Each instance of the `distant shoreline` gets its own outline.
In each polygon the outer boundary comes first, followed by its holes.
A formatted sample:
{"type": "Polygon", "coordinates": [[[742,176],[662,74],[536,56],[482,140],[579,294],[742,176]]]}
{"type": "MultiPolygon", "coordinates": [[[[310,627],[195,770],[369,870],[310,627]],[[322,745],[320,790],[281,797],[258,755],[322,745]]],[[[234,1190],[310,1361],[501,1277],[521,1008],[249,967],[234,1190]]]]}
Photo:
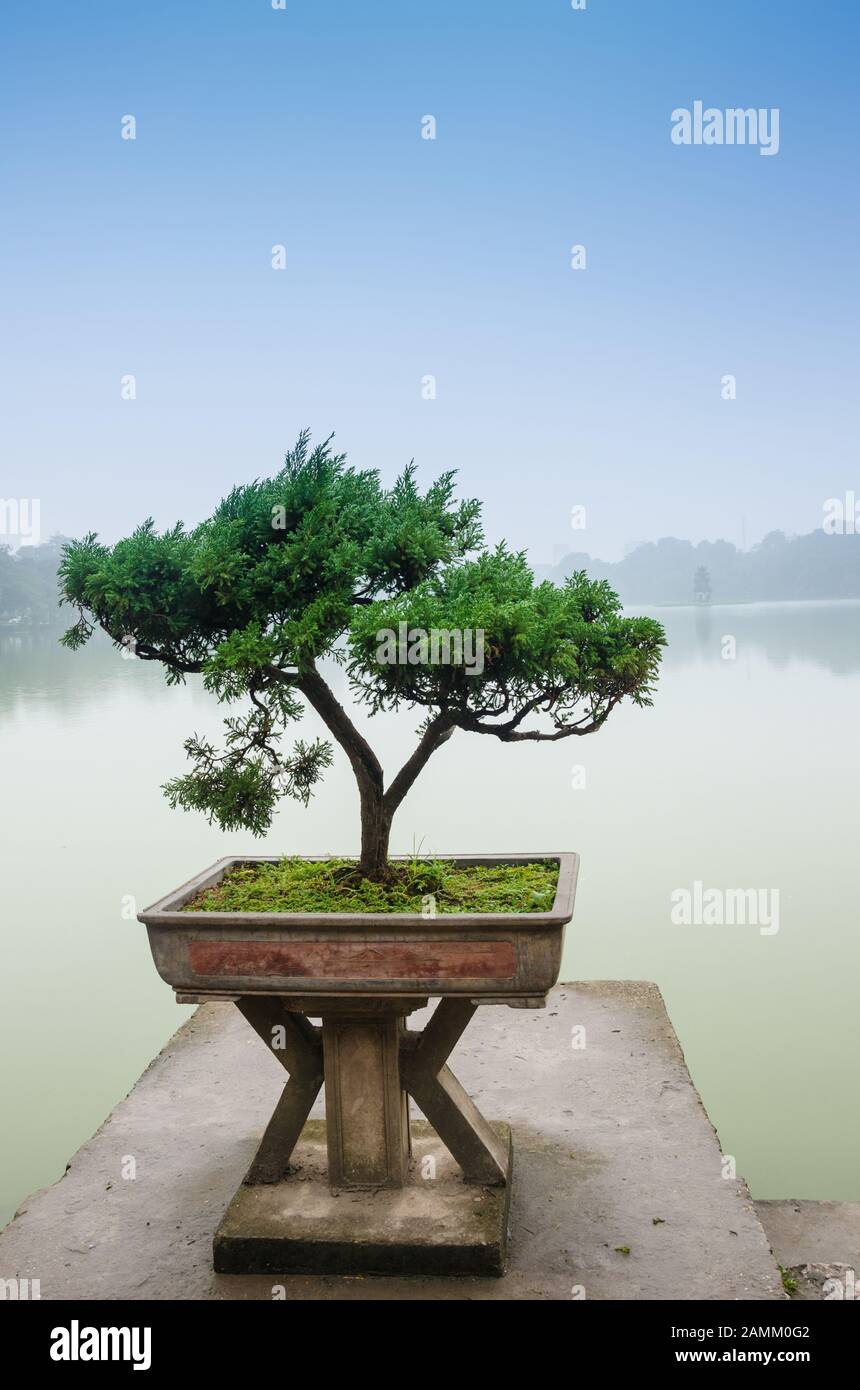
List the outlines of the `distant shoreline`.
{"type": "Polygon", "coordinates": [[[623,602],[623,609],[636,608],[711,611],[719,609],[744,607],[748,608],[753,607],[769,608],[790,606],[795,607],[829,606],[834,604],[853,605],[860,605],[860,597],[833,597],[827,598],[756,599],[705,603],[660,602],[636,601],[623,602]]]}

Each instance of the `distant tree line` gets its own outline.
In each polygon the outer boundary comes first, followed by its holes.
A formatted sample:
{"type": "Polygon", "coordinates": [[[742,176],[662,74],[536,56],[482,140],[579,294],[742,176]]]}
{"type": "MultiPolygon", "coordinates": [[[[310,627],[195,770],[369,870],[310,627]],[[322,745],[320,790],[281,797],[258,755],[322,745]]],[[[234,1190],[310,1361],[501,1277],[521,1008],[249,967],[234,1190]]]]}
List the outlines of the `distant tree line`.
{"type": "Polygon", "coordinates": [[[745,552],[726,541],[692,543],[671,537],[638,546],[618,562],[604,562],[583,553],[570,553],[557,566],[534,565],[536,576],[560,582],[575,570],[585,569],[591,578],[606,578],[626,603],[646,604],[735,603],[762,601],[860,598],[860,534],[829,535],[820,530],[801,536],[789,537],[779,530],[769,533],[761,542],[745,552]]]}
{"type": "Polygon", "coordinates": [[[10,548],[0,545],[0,627],[50,627],[59,630],[68,625],[68,609],[64,613],[59,607],[58,568],[65,537],[57,536],[42,544],[21,546],[15,553],[10,548]]]}

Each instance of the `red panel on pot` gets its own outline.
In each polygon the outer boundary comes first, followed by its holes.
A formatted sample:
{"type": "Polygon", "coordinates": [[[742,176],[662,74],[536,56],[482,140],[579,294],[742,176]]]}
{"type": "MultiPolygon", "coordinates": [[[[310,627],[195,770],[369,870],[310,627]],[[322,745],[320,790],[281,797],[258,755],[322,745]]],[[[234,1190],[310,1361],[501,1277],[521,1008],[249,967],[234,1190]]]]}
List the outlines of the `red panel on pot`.
{"type": "Polygon", "coordinates": [[[417,979],[512,979],[516,970],[516,953],[513,943],[500,941],[391,943],[337,942],[256,942],[244,940],[199,941],[188,943],[189,962],[194,973],[201,976],[238,977],[269,977],[372,980],[417,979]]]}

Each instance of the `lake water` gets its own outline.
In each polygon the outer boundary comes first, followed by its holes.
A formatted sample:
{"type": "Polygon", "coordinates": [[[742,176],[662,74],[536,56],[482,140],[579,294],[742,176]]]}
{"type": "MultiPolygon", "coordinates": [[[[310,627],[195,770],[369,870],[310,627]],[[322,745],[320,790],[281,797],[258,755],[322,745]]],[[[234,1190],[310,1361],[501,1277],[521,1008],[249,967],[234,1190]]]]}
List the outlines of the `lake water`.
{"type": "MultiPolygon", "coordinates": [[[[860,604],[844,602],[661,611],[670,642],[654,709],[617,711],[600,734],[559,744],[511,746],[459,733],[437,754],[401,809],[392,840],[394,852],[504,852],[577,850],[583,858],[578,899],[561,978],[641,978],[659,983],[693,1075],[724,1145],[758,1197],[860,1199],[860,935],[856,894],[860,746],[852,734],[860,696],[860,604]],[[674,925],[671,894],[699,883],[706,889],[761,889],[769,913],[779,893],[778,932],[752,925],[674,925]]],[[[226,852],[353,853],[357,846],[357,801],[347,764],[340,759],[307,811],[289,802],[265,842],[212,829],[199,817],[170,811],[158,786],[183,767],[182,741],[191,731],[219,733],[221,713],[197,686],[168,690],[156,665],[124,659],[105,642],[68,654],[50,636],[0,637],[0,771],[2,775],[2,940],[0,944],[0,1117],[0,1221],[32,1190],[53,1181],[187,1014],[154,972],[143,927],[128,917],[226,852]]],[[[369,732],[387,768],[393,769],[412,747],[415,719],[369,720],[369,732]]],[[[587,1054],[572,1053],[572,1065],[587,1065],[587,1054]]]]}

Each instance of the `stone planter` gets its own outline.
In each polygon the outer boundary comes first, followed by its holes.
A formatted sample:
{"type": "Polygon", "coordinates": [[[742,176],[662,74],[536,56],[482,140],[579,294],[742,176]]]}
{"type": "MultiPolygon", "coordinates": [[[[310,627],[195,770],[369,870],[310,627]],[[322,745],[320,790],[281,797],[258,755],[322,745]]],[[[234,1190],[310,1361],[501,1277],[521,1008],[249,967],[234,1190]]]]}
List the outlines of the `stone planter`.
{"type": "Polygon", "coordinates": [[[214,1238],[215,1268],[221,1272],[442,1273],[503,1273],[513,1152],[508,1125],[486,1122],[447,1065],[447,1059],[480,1004],[539,1007],[558,978],[565,926],[572,916],[578,865],[576,854],[460,857],[454,863],[496,865],[556,859],[560,869],[553,908],[535,913],[406,914],[184,912],[184,905],[237,864],[278,861],[266,856],[227,857],[138,915],[147,928],[155,966],[181,1002],[231,999],[291,1076],[250,1167],[214,1238]],[[409,1031],[404,1020],[434,996],[441,1000],[423,1032],[409,1031]],[[326,1092],[326,1129],[307,1118],[324,1081],[326,1092]],[[410,1095],[430,1124],[409,1125],[410,1095]]]}
{"type": "Polygon", "coordinates": [[[202,890],[216,885],[233,866],[278,861],[272,856],[236,856],[224,858],[138,915],[147,928],[154,961],[160,976],[178,992],[240,994],[351,994],[488,995],[509,1001],[538,1002],[558,979],[565,927],[573,912],[578,856],[568,855],[468,856],[453,860],[458,865],[505,865],[549,859],[560,863],[556,896],[551,911],[525,914],[445,914],[434,917],[411,914],[185,912],[181,909],[202,890]]]}

